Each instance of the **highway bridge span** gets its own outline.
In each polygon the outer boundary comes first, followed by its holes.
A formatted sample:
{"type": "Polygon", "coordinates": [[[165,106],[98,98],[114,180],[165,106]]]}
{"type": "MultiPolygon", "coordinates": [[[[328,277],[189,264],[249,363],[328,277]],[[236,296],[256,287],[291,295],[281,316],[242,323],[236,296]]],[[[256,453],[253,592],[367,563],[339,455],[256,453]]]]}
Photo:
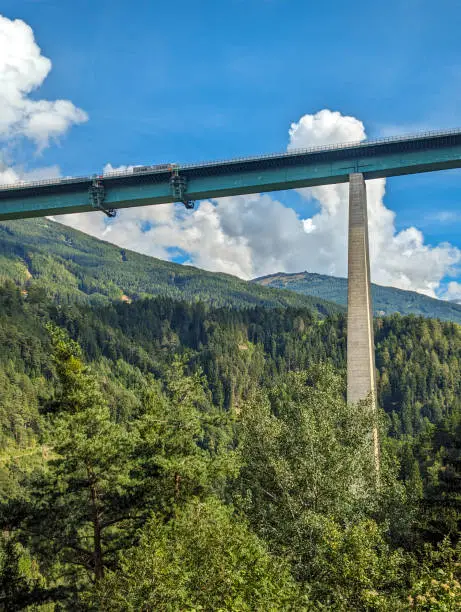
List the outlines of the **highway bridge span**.
{"type": "Polygon", "coordinates": [[[231,160],[190,164],[173,164],[174,169],[153,170],[136,173],[129,171],[108,173],[99,178],[94,176],[58,179],[0,187],[0,220],[90,211],[97,209],[112,211],[123,208],[181,201],[190,208],[195,200],[347,182],[351,173],[363,173],[364,180],[461,167],[461,129],[353,143],[349,143],[231,160]]]}

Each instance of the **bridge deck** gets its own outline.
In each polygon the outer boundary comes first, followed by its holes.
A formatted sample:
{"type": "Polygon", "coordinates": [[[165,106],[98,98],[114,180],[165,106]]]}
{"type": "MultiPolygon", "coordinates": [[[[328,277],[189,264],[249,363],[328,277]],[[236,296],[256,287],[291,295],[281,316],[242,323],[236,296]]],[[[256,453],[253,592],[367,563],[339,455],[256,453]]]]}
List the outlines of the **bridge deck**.
{"type": "MultiPolygon", "coordinates": [[[[177,165],[178,172],[186,181],[188,199],[194,200],[346,182],[352,172],[361,172],[368,179],[439,170],[461,167],[461,129],[453,130],[320,147],[259,156],[191,164],[177,165]]],[[[90,201],[89,192],[94,177],[73,177],[68,178],[0,186],[0,220],[95,210],[90,201]]],[[[171,170],[154,170],[138,173],[130,171],[107,173],[103,177],[105,196],[104,205],[108,208],[118,208],[175,202],[170,183],[171,170]]]]}

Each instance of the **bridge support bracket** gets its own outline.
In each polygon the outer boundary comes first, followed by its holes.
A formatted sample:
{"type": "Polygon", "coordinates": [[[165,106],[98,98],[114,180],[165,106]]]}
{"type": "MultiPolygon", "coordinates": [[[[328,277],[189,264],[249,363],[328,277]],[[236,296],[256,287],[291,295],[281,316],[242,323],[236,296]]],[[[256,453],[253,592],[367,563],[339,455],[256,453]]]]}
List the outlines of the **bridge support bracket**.
{"type": "Polygon", "coordinates": [[[170,183],[172,194],[177,202],[182,202],[186,209],[193,209],[195,205],[195,202],[187,198],[186,192],[187,184],[187,180],[184,176],[180,175],[177,169],[175,169],[170,179],[170,183]]]}
{"type": "Polygon", "coordinates": [[[105,191],[103,182],[101,178],[94,178],[89,188],[89,199],[92,207],[104,213],[110,218],[116,217],[116,210],[112,208],[107,209],[104,205],[105,195],[105,191]]]}

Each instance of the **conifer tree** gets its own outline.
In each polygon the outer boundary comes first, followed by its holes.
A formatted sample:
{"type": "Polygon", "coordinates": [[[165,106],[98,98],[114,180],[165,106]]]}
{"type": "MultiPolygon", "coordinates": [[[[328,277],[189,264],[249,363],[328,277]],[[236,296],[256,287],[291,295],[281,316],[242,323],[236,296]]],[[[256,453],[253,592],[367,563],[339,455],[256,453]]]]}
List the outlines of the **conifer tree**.
{"type": "Polygon", "coordinates": [[[41,534],[42,540],[50,546],[61,561],[85,569],[92,581],[98,581],[103,577],[106,565],[112,560],[117,550],[125,544],[132,515],[129,501],[132,482],[130,478],[130,455],[134,447],[135,435],[122,425],[114,423],[111,419],[110,411],[96,378],[83,363],[80,349],[77,344],[69,340],[61,330],[51,328],[53,340],[55,365],[60,383],[60,389],[53,406],[54,414],[51,419],[49,429],[49,439],[52,455],[47,471],[34,482],[31,496],[32,510],[30,527],[41,534]],[[46,534],[50,540],[43,539],[46,534]]]}

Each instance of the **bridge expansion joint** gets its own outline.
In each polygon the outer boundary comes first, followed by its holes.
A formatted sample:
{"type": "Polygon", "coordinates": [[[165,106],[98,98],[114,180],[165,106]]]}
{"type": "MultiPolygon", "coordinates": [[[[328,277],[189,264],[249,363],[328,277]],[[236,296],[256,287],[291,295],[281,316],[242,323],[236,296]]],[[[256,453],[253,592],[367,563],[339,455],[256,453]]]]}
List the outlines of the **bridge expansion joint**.
{"type": "Polygon", "coordinates": [[[116,210],[112,208],[106,208],[104,204],[105,198],[105,190],[102,178],[100,177],[94,177],[89,188],[89,195],[90,205],[97,210],[104,212],[108,217],[112,218],[116,216],[116,210]]]}

